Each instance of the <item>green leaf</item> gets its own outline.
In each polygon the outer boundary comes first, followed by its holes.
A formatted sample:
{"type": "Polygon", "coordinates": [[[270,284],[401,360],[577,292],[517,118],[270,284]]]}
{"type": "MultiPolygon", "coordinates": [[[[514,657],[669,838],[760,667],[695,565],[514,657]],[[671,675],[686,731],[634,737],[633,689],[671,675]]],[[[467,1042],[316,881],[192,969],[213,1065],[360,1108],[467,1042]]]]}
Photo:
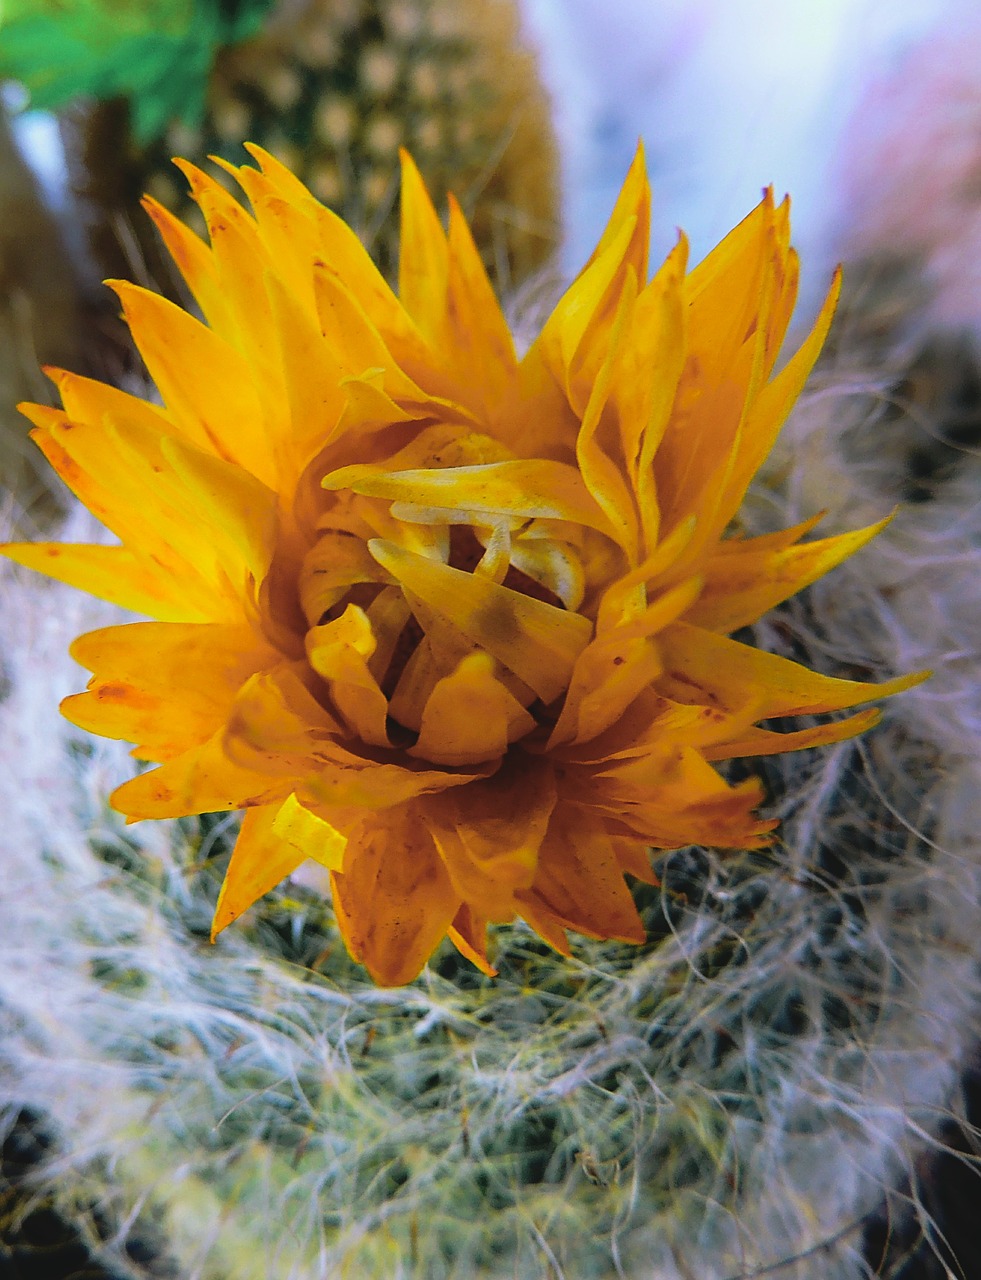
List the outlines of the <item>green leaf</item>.
{"type": "Polygon", "coordinates": [[[133,134],[143,145],[159,136],[173,119],[196,125],[203,115],[210,72],[219,48],[253,36],[259,29],[272,0],[242,0],[230,5],[219,0],[5,0],[0,19],[0,78],[18,80],[27,88],[33,108],[56,109],[79,95],[102,99],[122,96],[131,100],[133,134]]]}

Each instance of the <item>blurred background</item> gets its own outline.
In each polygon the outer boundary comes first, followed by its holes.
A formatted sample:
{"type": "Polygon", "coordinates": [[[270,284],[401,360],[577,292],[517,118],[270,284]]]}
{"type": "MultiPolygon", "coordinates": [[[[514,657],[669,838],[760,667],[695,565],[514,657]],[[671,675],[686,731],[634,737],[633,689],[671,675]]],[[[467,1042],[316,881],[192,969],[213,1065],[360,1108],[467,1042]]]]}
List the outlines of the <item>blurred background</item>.
{"type": "MultiPolygon", "coordinates": [[[[16,145],[4,128],[0,253],[10,384],[17,395],[37,392],[34,359],[82,363],[99,375],[123,377],[132,360],[101,279],[122,274],[181,297],[181,286],[138,204],[145,191],[193,222],[199,217],[171,155],[243,161],[246,139],[269,148],[356,226],[386,270],[396,260],[397,148],[410,147],[439,201],[452,188],[475,221],[475,234],[498,287],[512,303],[525,301],[574,273],[596,240],[639,138],[644,140],[655,193],[654,245],[663,256],[684,227],[696,261],[750,210],[767,184],[793,197],[794,240],[803,258],[800,325],[813,317],[836,260],[850,263],[848,315],[859,296],[874,319],[859,326],[898,341],[897,360],[915,366],[928,329],[964,364],[980,320],[976,239],[981,239],[981,113],[977,76],[981,24],[971,0],[467,0],[18,0],[0,8],[0,78],[16,145]],[[903,323],[891,315],[897,279],[903,280],[903,323]]],[[[5,471],[36,481],[18,421],[0,406],[5,471]]]]}

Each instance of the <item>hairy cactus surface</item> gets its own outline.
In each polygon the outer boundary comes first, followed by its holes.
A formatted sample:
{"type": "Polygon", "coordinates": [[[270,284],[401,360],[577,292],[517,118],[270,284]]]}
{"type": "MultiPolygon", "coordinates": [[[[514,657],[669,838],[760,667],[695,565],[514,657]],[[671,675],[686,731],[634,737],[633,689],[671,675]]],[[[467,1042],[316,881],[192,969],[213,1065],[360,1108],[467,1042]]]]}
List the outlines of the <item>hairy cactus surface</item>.
{"type": "MultiPolygon", "coordinates": [[[[563,959],[518,927],[500,932],[496,981],[478,975],[444,950],[412,988],[384,992],[359,983],[316,886],[294,881],[209,948],[210,907],[231,836],[224,820],[187,820],[168,828],[123,828],[103,799],[127,768],[115,746],[81,739],[54,714],[51,688],[71,689],[79,678],[62,656],[67,637],[107,618],[79,597],[7,574],[4,584],[6,888],[0,908],[3,1095],[11,1118],[29,1105],[55,1137],[35,1179],[36,1196],[53,1197],[105,1259],[144,1275],[125,1254],[126,1237],[154,1237],[180,1273],[219,1277],[415,1276],[732,1277],[779,1265],[781,1276],[863,1277],[863,1223],[939,1130],[977,1019],[979,991],[973,949],[981,914],[973,807],[978,785],[977,512],[956,489],[908,511],[829,583],[773,617],[763,638],[773,648],[833,669],[936,667],[934,681],[894,702],[870,739],[776,760],[767,779],[784,838],[776,850],[723,858],[695,848],[668,855],[640,903],[650,941],[642,948],[592,942],[563,959]]],[[[751,499],[745,519],[764,529],[834,492],[852,520],[857,501],[878,512],[888,483],[872,458],[845,466],[836,436],[843,400],[831,381],[802,407],[792,445],[751,499]]]]}

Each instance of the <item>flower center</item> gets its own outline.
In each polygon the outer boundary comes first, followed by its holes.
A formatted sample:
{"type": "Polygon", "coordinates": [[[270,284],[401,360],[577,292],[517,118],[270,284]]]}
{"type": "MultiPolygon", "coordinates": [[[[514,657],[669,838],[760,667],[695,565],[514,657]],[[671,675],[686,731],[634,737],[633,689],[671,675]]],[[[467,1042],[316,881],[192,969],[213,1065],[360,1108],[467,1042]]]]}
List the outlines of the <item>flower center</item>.
{"type": "Polygon", "coordinates": [[[387,745],[413,750],[433,735],[425,728],[435,705],[453,695],[458,703],[479,702],[472,682],[494,681],[507,724],[507,737],[502,743],[500,722],[487,727],[486,743],[471,744],[474,759],[488,758],[535,728],[546,705],[565,691],[553,673],[543,682],[527,679],[528,626],[547,624],[553,614],[583,633],[591,629],[586,619],[575,615],[585,591],[579,531],[563,522],[502,514],[484,522],[443,510],[429,510],[368,495],[336,491],[320,523],[321,537],[307,555],[300,576],[300,594],[308,626],[306,644],[309,662],[327,683],[334,707],[342,703],[341,678],[350,683],[354,653],[360,666],[363,698],[383,699],[387,745]],[[341,662],[334,646],[346,646],[341,662]]]}

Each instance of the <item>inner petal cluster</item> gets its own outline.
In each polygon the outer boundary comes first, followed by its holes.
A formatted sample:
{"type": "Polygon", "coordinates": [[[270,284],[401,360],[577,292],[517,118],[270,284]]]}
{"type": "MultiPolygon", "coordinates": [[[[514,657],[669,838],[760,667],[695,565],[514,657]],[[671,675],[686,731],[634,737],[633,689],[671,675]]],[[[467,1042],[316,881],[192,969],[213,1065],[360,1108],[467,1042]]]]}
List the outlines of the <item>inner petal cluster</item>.
{"type": "Polygon", "coordinates": [[[444,440],[427,456],[419,457],[418,439],[409,451],[417,465],[406,469],[398,457],[384,465],[350,465],[327,474],[316,540],[304,558],[299,576],[306,658],[353,735],[368,745],[402,750],[417,758],[444,765],[472,765],[500,758],[515,741],[542,735],[555,721],[575,658],[592,637],[592,622],[580,612],[589,586],[585,555],[599,535],[571,521],[529,514],[515,495],[530,488],[522,472],[534,469],[486,438],[444,440]]]}

